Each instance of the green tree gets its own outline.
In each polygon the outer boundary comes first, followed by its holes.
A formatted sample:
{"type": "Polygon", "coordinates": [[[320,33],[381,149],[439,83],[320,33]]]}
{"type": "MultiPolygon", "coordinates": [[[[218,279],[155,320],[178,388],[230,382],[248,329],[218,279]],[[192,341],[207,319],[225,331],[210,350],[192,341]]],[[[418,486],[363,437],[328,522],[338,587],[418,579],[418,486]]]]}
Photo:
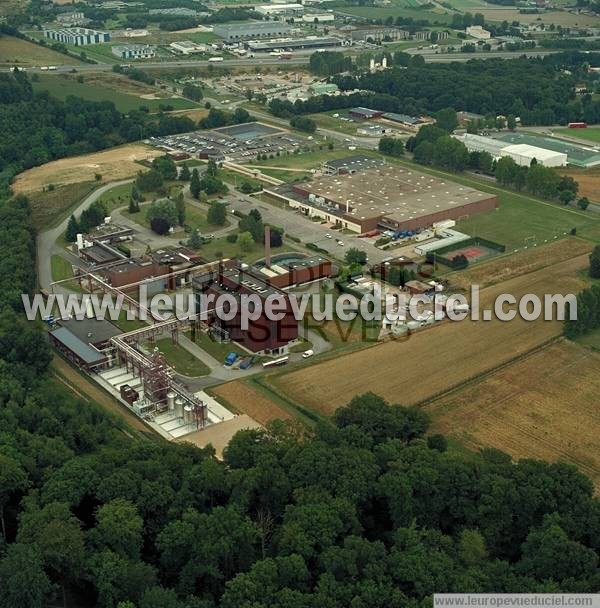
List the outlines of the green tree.
{"type": "Polygon", "coordinates": [[[166,155],[164,156],[155,158],[152,163],[152,167],[162,175],[163,179],[171,181],[177,179],[177,167],[173,159],[170,156],[166,155]]]}
{"type": "Polygon", "coordinates": [[[99,546],[106,548],[128,559],[135,559],[139,557],[142,545],[143,519],[139,516],[136,506],[129,501],[120,498],[111,501],[99,508],[96,517],[97,523],[93,533],[99,546]]]}
{"type": "Polygon", "coordinates": [[[593,250],[589,257],[590,263],[589,273],[592,278],[600,278],[600,245],[596,245],[593,250]]]}
{"type": "Polygon", "coordinates": [[[184,163],[179,174],[179,179],[182,181],[190,181],[191,177],[191,173],[189,167],[187,163],[184,163]]]}
{"type": "Polygon", "coordinates": [[[404,155],[404,145],[401,139],[390,137],[384,137],[379,140],[378,148],[381,153],[391,156],[398,157],[404,155]]]}
{"type": "Polygon", "coordinates": [[[186,207],[183,193],[181,190],[176,196],[174,201],[175,203],[177,214],[177,222],[180,226],[184,226],[186,219],[186,207]]]}
{"type": "Polygon", "coordinates": [[[80,233],[80,227],[74,215],[71,215],[68,222],[66,231],[65,236],[66,240],[70,242],[75,242],[77,238],[77,234],[80,233]]]}
{"type": "Polygon", "coordinates": [[[449,133],[451,133],[457,128],[458,124],[458,120],[456,111],[452,108],[445,108],[435,113],[436,122],[436,126],[441,129],[449,133]]]}
{"type": "Polygon", "coordinates": [[[170,228],[178,224],[178,210],[175,202],[168,199],[159,199],[161,200],[154,201],[149,205],[146,211],[146,218],[150,223],[154,219],[159,218],[165,221],[170,228]]]}
{"type": "Polygon", "coordinates": [[[194,168],[191,175],[190,186],[190,191],[192,195],[195,199],[199,199],[201,189],[200,180],[198,170],[194,168]]]}
{"type": "Polygon", "coordinates": [[[51,584],[43,569],[40,556],[35,546],[30,546],[18,543],[9,545],[4,556],[0,561],[0,604],[0,608],[44,608],[46,604],[46,597],[51,589],[51,584]]]}
{"type": "Polygon", "coordinates": [[[194,229],[191,234],[188,240],[187,245],[191,248],[196,250],[201,248],[203,242],[202,238],[198,229],[194,229]]]}
{"type": "Polygon", "coordinates": [[[254,240],[250,232],[242,232],[238,234],[237,241],[238,246],[240,251],[244,253],[252,250],[254,244],[254,240]]]}
{"type": "Polygon", "coordinates": [[[209,224],[214,225],[223,226],[226,222],[226,210],[227,208],[225,204],[215,201],[210,204],[207,215],[207,220],[209,224]]]}
{"type": "Polygon", "coordinates": [[[4,511],[9,502],[26,489],[29,485],[27,474],[21,465],[16,460],[0,453],[0,521],[2,528],[2,537],[6,540],[6,529],[4,511]]]}
{"type": "Polygon", "coordinates": [[[577,206],[581,209],[585,211],[589,206],[590,202],[588,198],[586,197],[580,197],[577,201],[577,206]]]}
{"type": "Polygon", "coordinates": [[[346,251],[344,258],[346,263],[351,265],[356,264],[362,266],[367,263],[367,253],[357,248],[351,248],[346,251]]]}

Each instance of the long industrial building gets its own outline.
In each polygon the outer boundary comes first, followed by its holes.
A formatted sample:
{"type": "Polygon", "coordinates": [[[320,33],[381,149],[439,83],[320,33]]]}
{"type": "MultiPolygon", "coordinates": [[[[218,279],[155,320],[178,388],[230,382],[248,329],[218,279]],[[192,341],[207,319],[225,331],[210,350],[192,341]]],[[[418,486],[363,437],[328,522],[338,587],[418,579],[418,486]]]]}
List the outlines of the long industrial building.
{"type": "Polygon", "coordinates": [[[83,28],[67,28],[55,30],[44,30],[44,36],[49,39],[65,44],[76,46],[85,46],[95,44],[110,42],[111,38],[110,33],[83,28]]]}
{"type": "Polygon", "coordinates": [[[469,151],[488,152],[496,160],[503,157],[511,157],[518,165],[525,166],[530,166],[534,158],[540,164],[549,167],[566,166],[568,161],[567,154],[561,152],[524,143],[514,144],[497,139],[467,133],[466,135],[454,136],[465,145],[469,151]]]}
{"type": "Polygon", "coordinates": [[[304,38],[293,38],[278,39],[266,41],[249,41],[246,45],[249,50],[253,52],[268,52],[278,50],[291,51],[305,49],[329,48],[342,46],[344,43],[341,39],[333,37],[316,37],[311,36],[304,38]]]}
{"type": "Polygon", "coordinates": [[[330,176],[299,184],[279,186],[265,190],[265,194],[311,217],[316,217],[357,233],[365,233],[379,228],[398,231],[423,229],[443,220],[451,219],[456,220],[494,209],[497,205],[497,198],[475,189],[408,169],[389,165],[385,165],[344,175],[330,176]]]}
{"type": "Polygon", "coordinates": [[[276,21],[248,21],[239,23],[217,24],[213,26],[213,33],[228,42],[237,42],[243,40],[247,40],[288,36],[292,29],[290,25],[284,22],[276,21]]]}

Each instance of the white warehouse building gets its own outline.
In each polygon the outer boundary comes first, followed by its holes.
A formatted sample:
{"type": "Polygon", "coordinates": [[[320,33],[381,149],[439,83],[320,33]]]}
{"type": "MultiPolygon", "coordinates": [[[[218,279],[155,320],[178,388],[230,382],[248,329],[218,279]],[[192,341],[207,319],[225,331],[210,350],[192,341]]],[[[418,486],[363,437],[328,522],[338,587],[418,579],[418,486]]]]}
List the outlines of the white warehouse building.
{"type": "Polygon", "coordinates": [[[475,151],[480,152],[484,151],[489,153],[496,160],[506,156],[510,157],[518,164],[524,166],[530,166],[534,157],[538,163],[544,166],[551,167],[567,166],[567,154],[558,152],[544,148],[523,144],[509,144],[500,140],[473,134],[465,134],[453,136],[465,145],[470,152],[475,151]]]}
{"type": "Polygon", "coordinates": [[[514,144],[504,147],[501,152],[501,156],[510,156],[518,165],[525,166],[530,166],[534,158],[538,163],[547,167],[559,167],[567,165],[567,154],[525,144],[514,144]]]}

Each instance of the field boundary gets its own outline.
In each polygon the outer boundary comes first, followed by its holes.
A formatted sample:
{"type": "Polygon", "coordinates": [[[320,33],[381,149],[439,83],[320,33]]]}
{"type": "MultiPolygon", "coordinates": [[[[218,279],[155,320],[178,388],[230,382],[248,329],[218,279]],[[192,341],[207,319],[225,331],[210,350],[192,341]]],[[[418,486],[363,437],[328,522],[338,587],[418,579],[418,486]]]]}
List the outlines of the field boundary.
{"type": "Polygon", "coordinates": [[[560,335],[548,339],[524,352],[517,355],[493,367],[483,371],[471,377],[437,393],[432,396],[414,403],[411,407],[424,407],[432,404],[439,400],[463,389],[468,386],[475,384],[489,377],[495,373],[516,363],[522,361],[554,344],[564,340],[564,336],[560,335]]]}

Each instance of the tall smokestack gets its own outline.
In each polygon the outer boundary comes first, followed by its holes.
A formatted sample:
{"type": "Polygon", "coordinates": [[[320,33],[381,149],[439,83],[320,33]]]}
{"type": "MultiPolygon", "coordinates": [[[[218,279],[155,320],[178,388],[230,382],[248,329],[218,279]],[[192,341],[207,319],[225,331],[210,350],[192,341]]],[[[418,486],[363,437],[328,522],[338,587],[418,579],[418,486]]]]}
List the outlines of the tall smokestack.
{"type": "Polygon", "coordinates": [[[270,242],[271,238],[270,231],[270,226],[266,225],[264,229],[264,234],[265,256],[265,265],[268,269],[271,264],[271,246],[270,242]]]}

